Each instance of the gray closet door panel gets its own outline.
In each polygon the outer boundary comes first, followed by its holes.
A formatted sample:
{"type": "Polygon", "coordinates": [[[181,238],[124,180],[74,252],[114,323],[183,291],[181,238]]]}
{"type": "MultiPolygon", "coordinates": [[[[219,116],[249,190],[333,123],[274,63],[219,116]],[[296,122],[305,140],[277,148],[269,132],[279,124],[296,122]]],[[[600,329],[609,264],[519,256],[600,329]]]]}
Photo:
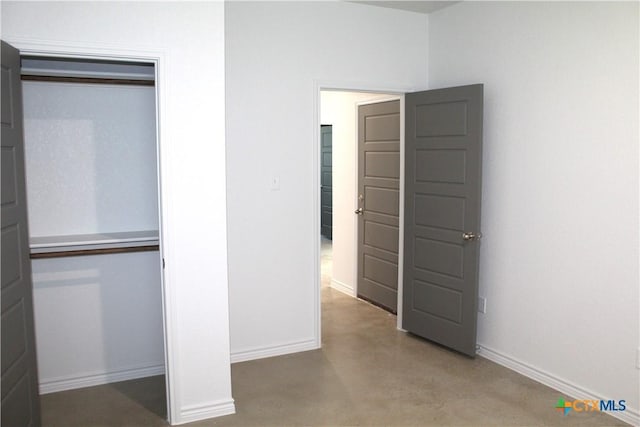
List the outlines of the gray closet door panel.
{"type": "Polygon", "coordinates": [[[0,162],[2,167],[1,176],[1,229],[0,233],[1,261],[1,358],[1,425],[6,426],[40,426],[40,411],[36,357],[31,271],[29,254],[23,133],[22,100],[20,74],[20,55],[16,49],[2,41],[0,76],[2,92],[2,98],[0,162]]]}

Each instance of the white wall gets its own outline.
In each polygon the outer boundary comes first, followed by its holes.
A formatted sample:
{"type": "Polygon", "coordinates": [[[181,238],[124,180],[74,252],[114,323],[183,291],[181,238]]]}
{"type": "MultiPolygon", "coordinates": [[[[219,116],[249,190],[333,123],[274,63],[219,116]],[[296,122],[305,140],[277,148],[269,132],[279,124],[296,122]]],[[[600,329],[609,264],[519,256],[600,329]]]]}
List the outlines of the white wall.
{"type": "Polygon", "coordinates": [[[626,400],[638,424],[639,372],[635,366],[639,341],[638,242],[638,70],[638,4],[601,2],[538,3],[534,2],[464,2],[431,14],[429,25],[429,85],[433,88],[475,83],[485,83],[485,123],[480,293],[487,298],[487,313],[479,317],[479,339],[485,354],[557,386],[569,394],[626,400]]]}
{"type": "Polygon", "coordinates": [[[393,97],[387,94],[337,91],[321,91],[321,124],[332,124],[332,138],[333,218],[332,241],[332,277],[331,286],[350,295],[355,295],[357,263],[356,250],[357,244],[356,240],[357,218],[353,211],[357,208],[357,103],[388,99],[393,97]]]}
{"type": "Polygon", "coordinates": [[[220,2],[2,2],[2,38],[20,48],[64,52],[83,52],[95,55],[117,53],[122,56],[138,57],[146,54],[160,58],[158,71],[161,157],[163,233],[163,254],[166,259],[165,280],[165,298],[168,345],[169,385],[171,392],[170,415],[174,424],[234,412],[234,405],[231,396],[228,316],[225,155],[224,4],[220,2]]]}
{"type": "Polygon", "coordinates": [[[319,100],[318,87],[390,90],[402,91],[425,88],[427,67],[427,16],[419,14],[341,2],[235,2],[226,4],[227,130],[229,268],[231,347],[234,360],[243,360],[314,348],[319,345],[318,329],[314,322],[317,308],[317,293],[314,281],[319,276],[314,245],[319,245],[318,197],[319,185],[318,152],[319,100]],[[270,179],[274,174],[280,177],[280,191],[270,191],[270,179]]]}

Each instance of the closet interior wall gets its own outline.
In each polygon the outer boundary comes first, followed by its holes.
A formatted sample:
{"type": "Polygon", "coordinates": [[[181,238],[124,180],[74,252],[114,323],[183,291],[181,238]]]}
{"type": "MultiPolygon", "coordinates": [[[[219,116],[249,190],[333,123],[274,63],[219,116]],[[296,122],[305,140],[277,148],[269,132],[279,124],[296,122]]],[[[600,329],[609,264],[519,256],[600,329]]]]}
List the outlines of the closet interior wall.
{"type": "Polygon", "coordinates": [[[28,211],[32,260],[37,354],[41,393],[47,393],[164,373],[164,354],[161,265],[158,234],[159,224],[155,89],[153,65],[35,58],[23,58],[22,66],[28,211]],[[116,81],[105,85],[105,79],[129,80],[129,85],[116,81]]]}

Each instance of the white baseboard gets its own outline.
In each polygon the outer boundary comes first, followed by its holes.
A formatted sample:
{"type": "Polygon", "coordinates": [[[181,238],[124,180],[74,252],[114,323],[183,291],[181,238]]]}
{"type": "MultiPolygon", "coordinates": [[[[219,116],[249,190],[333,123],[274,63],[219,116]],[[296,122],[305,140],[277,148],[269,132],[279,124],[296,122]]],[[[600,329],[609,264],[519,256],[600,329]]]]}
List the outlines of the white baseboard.
{"type": "Polygon", "coordinates": [[[235,363],[288,354],[312,350],[319,348],[315,339],[312,339],[303,341],[272,346],[258,348],[231,353],[231,363],[235,363]]]}
{"type": "Polygon", "coordinates": [[[352,297],[355,297],[355,293],[353,288],[341,282],[334,279],[332,279],[330,284],[331,288],[335,289],[352,297]]]}
{"type": "Polygon", "coordinates": [[[109,372],[88,374],[51,379],[41,379],[39,386],[40,394],[45,394],[81,388],[134,379],[165,374],[165,369],[164,365],[147,366],[138,367],[109,372]]]}
{"type": "Polygon", "coordinates": [[[177,420],[173,421],[172,425],[178,425],[192,422],[227,415],[236,414],[234,399],[225,400],[204,404],[188,406],[181,409],[177,420]]]}
{"type": "MultiPolygon", "coordinates": [[[[607,400],[613,397],[604,397],[571,382],[534,367],[526,363],[479,344],[479,349],[476,353],[485,358],[545,385],[550,387],[569,397],[582,400],[607,400]]],[[[619,419],[634,426],[640,425],[640,410],[628,407],[624,412],[606,412],[607,414],[619,419]]]]}

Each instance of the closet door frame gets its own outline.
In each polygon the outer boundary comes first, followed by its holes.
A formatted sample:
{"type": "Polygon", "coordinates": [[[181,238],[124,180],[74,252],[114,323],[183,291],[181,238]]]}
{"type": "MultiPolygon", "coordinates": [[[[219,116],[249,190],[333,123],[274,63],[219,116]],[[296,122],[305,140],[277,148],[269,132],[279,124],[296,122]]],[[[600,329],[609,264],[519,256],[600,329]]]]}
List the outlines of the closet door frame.
{"type": "Polygon", "coordinates": [[[174,344],[177,340],[173,326],[177,324],[176,297],[171,290],[171,270],[165,266],[164,260],[168,255],[168,245],[164,244],[167,239],[167,230],[166,223],[168,215],[168,207],[163,201],[167,191],[162,182],[170,182],[168,160],[162,154],[162,146],[161,141],[168,140],[166,133],[162,126],[162,118],[167,108],[161,93],[166,93],[167,86],[164,71],[167,55],[164,51],[143,51],[100,46],[89,46],[55,45],[8,39],[6,41],[19,50],[21,55],[64,58],[73,59],[106,60],[149,63],[154,65],[155,75],[156,123],[156,146],[158,209],[159,239],[159,255],[161,259],[161,275],[164,351],[164,358],[166,382],[167,420],[171,423],[180,412],[176,396],[178,396],[178,378],[174,374],[177,370],[177,349],[174,344]]]}

